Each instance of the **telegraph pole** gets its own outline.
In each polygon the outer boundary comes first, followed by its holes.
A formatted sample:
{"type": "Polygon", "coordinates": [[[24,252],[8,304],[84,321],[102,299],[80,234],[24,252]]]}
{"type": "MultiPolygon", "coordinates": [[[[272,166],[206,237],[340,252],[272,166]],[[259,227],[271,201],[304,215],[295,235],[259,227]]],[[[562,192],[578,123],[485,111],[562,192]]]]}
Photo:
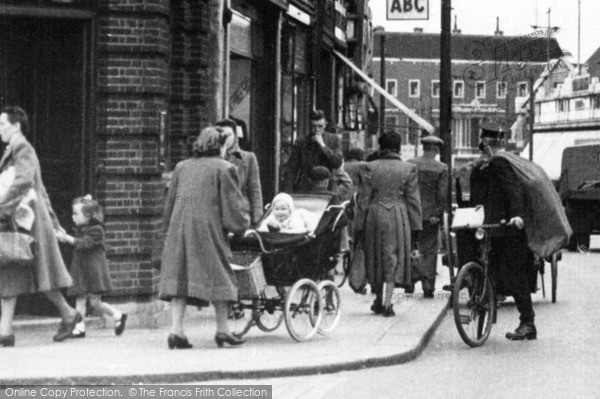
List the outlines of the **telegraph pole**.
{"type": "Polygon", "coordinates": [[[452,201],[452,136],[451,132],[452,112],[452,95],[451,62],[451,0],[442,0],[441,21],[441,42],[440,67],[440,138],[445,142],[441,152],[441,161],[447,164],[449,169],[448,178],[448,188],[445,208],[451,219],[452,201]]]}

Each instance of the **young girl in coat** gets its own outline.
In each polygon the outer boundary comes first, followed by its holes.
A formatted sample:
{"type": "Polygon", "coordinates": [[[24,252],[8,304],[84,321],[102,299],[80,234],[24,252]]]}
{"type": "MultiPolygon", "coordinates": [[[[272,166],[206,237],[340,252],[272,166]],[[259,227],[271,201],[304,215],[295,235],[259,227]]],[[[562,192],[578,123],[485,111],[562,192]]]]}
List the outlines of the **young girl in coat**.
{"type": "Polygon", "coordinates": [[[271,205],[272,209],[270,215],[266,218],[258,229],[258,231],[266,232],[270,231],[275,232],[295,234],[309,233],[315,230],[315,223],[311,220],[312,216],[308,211],[301,209],[295,210],[293,198],[289,195],[285,193],[280,193],[274,197],[271,205]]]}
{"type": "MultiPolygon", "coordinates": [[[[86,304],[88,299],[94,309],[113,318],[115,325],[115,335],[121,335],[125,328],[127,316],[108,304],[101,301],[100,295],[112,291],[112,286],[109,273],[108,264],[105,253],[104,234],[103,226],[97,215],[99,210],[98,203],[91,195],[75,199],[72,206],[73,212],[72,216],[76,229],[75,237],[64,233],[58,237],[61,242],[65,242],[74,246],[72,262],[70,271],[74,284],[68,291],[69,296],[76,296],[76,308],[82,315],[86,315],[86,304]]],[[[83,321],[77,324],[73,334],[73,338],[85,338],[85,325],[83,321]]]]}

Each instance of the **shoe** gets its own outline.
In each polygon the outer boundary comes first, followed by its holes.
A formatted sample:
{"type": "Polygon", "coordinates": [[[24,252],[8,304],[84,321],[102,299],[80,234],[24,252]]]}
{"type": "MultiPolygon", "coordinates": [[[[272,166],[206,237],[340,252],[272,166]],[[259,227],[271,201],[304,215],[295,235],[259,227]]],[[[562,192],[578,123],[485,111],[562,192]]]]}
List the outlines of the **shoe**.
{"type": "Polygon", "coordinates": [[[395,312],[393,309],[393,305],[391,305],[387,307],[382,307],[382,313],[383,317],[391,317],[395,316],[395,312]]]}
{"type": "Polygon", "coordinates": [[[61,322],[58,329],[57,333],[53,338],[54,342],[59,342],[63,341],[68,338],[72,337],[76,324],[80,323],[83,319],[82,315],[77,311],[74,318],[71,322],[61,322]]]}
{"type": "Polygon", "coordinates": [[[71,334],[71,338],[75,339],[76,338],[85,338],[86,336],[86,332],[84,331],[76,331],[78,332],[74,332],[71,334]]]}
{"type": "Polygon", "coordinates": [[[232,346],[238,346],[243,344],[247,341],[246,340],[240,337],[236,337],[235,335],[231,334],[226,334],[220,332],[216,334],[214,339],[216,343],[219,348],[223,347],[225,343],[226,343],[232,346]]]}
{"type": "Polygon", "coordinates": [[[376,314],[381,314],[383,311],[383,306],[380,301],[379,303],[376,299],[376,301],[374,301],[370,309],[370,310],[376,314]]]}
{"type": "Polygon", "coordinates": [[[506,334],[506,338],[510,340],[535,340],[537,337],[537,331],[535,326],[533,322],[521,322],[518,328],[512,333],[510,332],[506,334]]]}
{"type": "Polygon", "coordinates": [[[128,315],[123,313],[119,321],[116,322],[114,330],[116,335],[119,336],[122,334],[125,329],[127,319],[128,315]]]}
{"type": "Polygon", "coordinates": [[[14,347],[15,343],[15,338],[14,334],[10,334],[12,335],[4,336],[0,336],[0,346],[5,347],[14,347]]]}
{"type": "Polygon", "coordinates": [[[434,298],[434,294],[433,290],[424,290],[424,298],[428,299],[432,299],[434,298]]]}
{"type": "Polygon", "coordinates": [[[414,292],[414,286],[410,287],[405,287],[404,292],[405,290],[405,294],[413,294],[414,292]]]}
{"type": "Polygon", "coordinates": [[[451,284],[447,284],[442,287],[442,290],[452,292],[453,290],[453,286],[451,284]]]}
{"type": "Polygon", "coordinates": [[[169,349],[188,349],[194,347],[188,342],[187,338],[184,338],[174,334],[170,334],[168,337],[168,345],[169,349]]]}

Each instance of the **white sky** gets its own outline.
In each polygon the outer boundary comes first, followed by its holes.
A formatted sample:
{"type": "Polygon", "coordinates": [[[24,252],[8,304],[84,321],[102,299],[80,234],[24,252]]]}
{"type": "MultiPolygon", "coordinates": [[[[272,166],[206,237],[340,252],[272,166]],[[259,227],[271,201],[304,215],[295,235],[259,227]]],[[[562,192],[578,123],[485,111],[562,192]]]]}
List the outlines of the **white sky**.
{"type": "MultiPolygon", "coordinates": [[[[551,25],[560,27],[560,31],[555,36],[563,50],[572,52],[572,62],[577,62],[578,18],[578,0],[452,0],[452,27],[454,27],[454,15],[458,15],[458,28],[462,30],[462,34],[488,34],[492,35],[496,28],[496,17],[500,17],[500,30],[504,31],[504,35],[523,35],[532,32],[531,25],[536,25],[536,3],[537,5],[537,25],[547,26],[548,20],[547,9],[551,8],[551,25]]],[[[406,32],[412,32],[415,27],[422,27],[426,33],[440,33],[441,0],[429,0],[429,21],[386,21],[386,0],[370,0],[370,7],[373,13],[373,26],[383,25],[387,31],[406,32]]],[[[581,62],[585,62],[600,45],[600,30],[598,19],[600,15],[600,0],[581,0],[581,62]]]]}

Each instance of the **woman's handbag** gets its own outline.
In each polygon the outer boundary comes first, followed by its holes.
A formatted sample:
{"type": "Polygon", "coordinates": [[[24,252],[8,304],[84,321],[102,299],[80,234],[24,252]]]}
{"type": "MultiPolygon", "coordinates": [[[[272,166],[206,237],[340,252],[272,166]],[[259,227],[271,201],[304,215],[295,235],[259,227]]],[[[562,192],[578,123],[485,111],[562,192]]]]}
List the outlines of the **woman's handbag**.
{"type": "Polygon", "coordinates": [[[19,231],[13,219],[11,217],[6,223],[0,223],[0,267],[22,263],[26,263],[35,259],[31,245],[34,241],[33,237],[19,231]]]}

